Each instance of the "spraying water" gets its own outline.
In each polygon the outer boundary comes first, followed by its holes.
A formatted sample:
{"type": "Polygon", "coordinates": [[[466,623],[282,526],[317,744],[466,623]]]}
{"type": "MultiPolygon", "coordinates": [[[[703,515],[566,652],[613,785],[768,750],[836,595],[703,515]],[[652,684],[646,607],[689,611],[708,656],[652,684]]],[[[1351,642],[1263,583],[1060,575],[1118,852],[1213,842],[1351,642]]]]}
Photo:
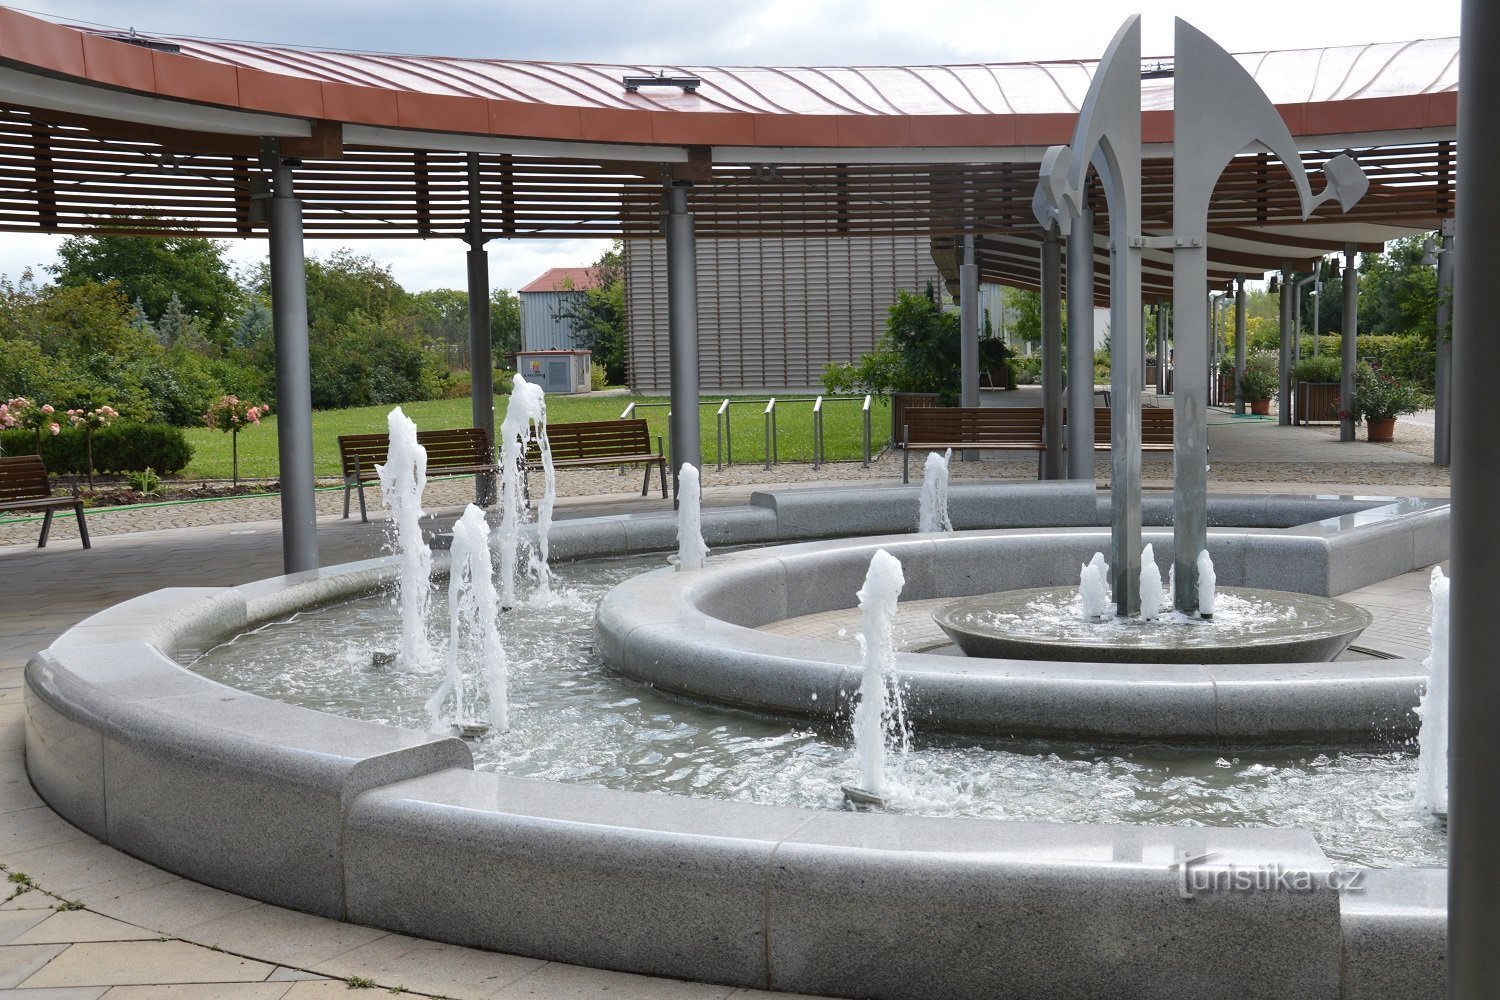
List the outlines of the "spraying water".
{"type": "Polygon", "coordinates": [[[395,662],[398,668],[407,671],[426,670],[433,658],[425,629],[431,584],[431,551],[421,532],[422,498],[426,483],[426,451],[417,441],[416,424],[397,406],[388,415],[389,445],[386,464],[376,466],[381,485],[382,502],[388,511],[392,542],[400,561],[397,585],[398,604],[401,614],[401,643],[395,662]]]}
{"type": "Polygon", "coordinates": [[[1215,609],[1216,575],[1211,557],[1205,548],[1199,554],[1197,560],[1197,583],[1199,614],[1202,619],[1212,619],[1215,609]]]}
{"type": "Polygon", "coordinates": [[[865,665],[853,722],[855,747],[860,770],[860,789],[871,796],[881,796],[885,789],[886,719],[888,715],[887,678],[893,668],[895,657],[892,636],[892,625],[899,595],[904,585],[904,573],[898,559],[881,548],[873,557],[863,585],[858,595],[861,612],[861,636],[865,665]]]}
{"type": "Polygon", "coordinates": [[[709,551],[701,531],[701,487],[699,470],[692,465],[684,463],[679,472],[678,555],[678,570],[699,570],[703,568],[709,551]]]}
{"type": "Polygon", "coordinates": [[[925,462],[919,505],[919,532],[950,532],[954,530],[948,509],[949,462],[951,455],[951,448],[940,455],[936,452],[929,453],[925,462]]]}
{"type": "Polygon", "coordinates": [[[1160,618],[1163,593],[1160,571],[1155,561],[1152,544],[1146,544],[1142,554],[1142,567],[1140,575],[1140,617],[1142,621],[1154,621],[1160,618]]]}
{"type": "Polygon", "coordinates": [[[1449,581],[1438,568],[1434,567],[1431,579],[1430,654],[1424,664],[1428,671],[1428,683],[1417,710],[1422,720],[1418,736],[1419,749],[1417,789],[1418,804],[1429,813],[1440,816],[1448,815],[1448,761],[1449,581]]]}
{"type": "Polygon", "coordinates": [[[1090,620],[1097,620],[1110,612],[1106,579],[1107,570],[1103,566],[1102,554],[1096,552],[1094,561],[1081,565],[1079,588],[1081,617],[1090,620]]]}
{"type": "Polygon", "coordinates": [[[507,664],[497,627],[499,600],[493,582],[489,543],[489,528],[483,511],[470,503],[453,529],[449,583],[449,638],[445,678],[425,705],[434,731],[442,731],[442,708],[451,694],[453,706],[450,724],[461,732],[478,728],[480,718],[475,710],[480,685],[487,688],[490,713],[489,727],[502,732],[509,729],[507,686],[507,664]],[[474,695],[468,697],[462,663],[475,664],[474,695]]]}
{"type": "Polygon", "coordinates": [[[555,474],[546,429],[545,393],[518,373],[514,377],[505,415],[501,427],[501,490],[502,518],[499,530],[500,567],[499,576],[501,602],[507,608],[516,603],[516,578],[521,526],[524,520],[523,478],[528,442],[534,439],[538,446],[544,474],[544,496],[538,512],[537,531],[539,559],[531,560],[531,568],[543,595],[550,590],[550,574],[547,567],[549,535],[556,494],[555,474]]]}

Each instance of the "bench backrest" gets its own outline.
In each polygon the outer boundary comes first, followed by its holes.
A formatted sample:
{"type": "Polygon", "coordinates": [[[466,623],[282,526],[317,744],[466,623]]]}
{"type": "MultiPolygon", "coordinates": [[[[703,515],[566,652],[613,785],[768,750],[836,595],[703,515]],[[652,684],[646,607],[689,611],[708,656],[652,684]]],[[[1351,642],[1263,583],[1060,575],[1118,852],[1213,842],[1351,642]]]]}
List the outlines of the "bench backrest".
{"type": "MultiPolygon", "coordinates": [[[[417,441],[427,450],[427,466],[430,471],[493,464],[484,432],[478,428],[417,431],[417,441]]],[[[383,465],[388,459],[389,433],[343,435],[338,437],[341,465],[345,478],[354,476],[357,468],[361,477],[373,476],[376,465],[383,465]]]]}
{"type": "Polygon", "coordinates": [[[945,443],[976,442],[1042,444],[1043,410],[1038,407],[934,407],[908,410],[904,416],[909,440],[914,443],[927,442],[945,443]]]}
{"type": "MultiPolygon", "coordinates": [[[[549,442],[554,460],[573,460],[634,455],[652,455],[647,421],[641,417],[628,419],[548,424],[547,430],[549,442]]],[[[534,442],[528,450],[528,460],[539,459],[539,454],[534,442]]]]}
{"type": "Polygon", "coordinates": [[[43,461],[37,454],[0,457],[0,509],[4,508],[5,502],[45,498],[51,496],[52,492],[43,461]]]}
{"type": "MultiPolygon", "coordinates": [[[[1141,440],[1143,445],[1174,445],[1174,428],[1173,415],[1175,411],[1169,408],[1155,407],[1141,407],[1141,440]]],[[[1094,409],[1095,431],[1096,443],[1107,444],[1112,441],[1112,408],[1094,409]]]]}

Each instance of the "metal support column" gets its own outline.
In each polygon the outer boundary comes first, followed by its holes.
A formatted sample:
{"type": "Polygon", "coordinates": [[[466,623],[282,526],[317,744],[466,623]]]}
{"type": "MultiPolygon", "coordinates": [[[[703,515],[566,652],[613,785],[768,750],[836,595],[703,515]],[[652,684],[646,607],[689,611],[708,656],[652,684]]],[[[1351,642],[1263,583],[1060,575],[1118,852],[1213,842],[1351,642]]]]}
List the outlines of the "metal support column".
{"type": "Polygon", "coordinates": [[[319,563],[316,530],[315,486],[311,420],[310,362],[301,202],[294,196],[292,168],[299,162],[281,158],[274,145],[268,150],[274,185],[268,213],[277,406],[280,493],[284,571],[288,574],[317,570],[319,563]]]}
{"type": "Polygon", "coordinates": [[[1068,418],[1067,450],[1069,479],[1094,481],[1094,325],[1093,321],[1094,307],[1094,218],[1092,210],[1086,209],[1075,219],[1067,240],[1067,359],[1068,381],[1067,396],[1068,418]]]}
{"type": "Polygon", "coordinates": [[[980,405],[979,376],[979,297],[980,291],[979,270],[975,257],[975,239],[971,234],[963,237],[963,263],[959,266],[961,361],[961,406],[974,407],[980,405]]]}
{"type": "Polygon", "coordinates": [[[1207,249],[1204,240],[1189,240],[1190,245],[1178,247],[1173,254],[1173,299],[1183,305],[1182,311],[1174,315],[1173,426],[1174,441],[1173,460],[1174,545],[1173,603],[1177,610],[1189,614],[1198,610],[1197,556],[1207,546],[1207,416],[1209,324],[1208,265],[1207,249]]]}
{"type": "Polygon", "coordinates": [[[699,418],[699,365],[697,323],[696,258],[694,223],[687,205],[687,184],[673,181],[666,189],[667,208],[663,223],[667,250],[669,324],[669,361],[671,412],[669,420],[674,507],[677,501],[680,469],[686,463],[701,469],[699,418]]]}
{"type": "Polygon", "coordinates": [[[1155,387],[1158,394],[1165,394],[1169,391],[1167,379],[1169,352],[1167,337],[1166,310],[1164,302],[1158,301],[1156,308],[1155,338],[1156,374],[1156,382],[1155,387]]]}
{"type": "Polygon", "coordinates": [[[1287,426],[1291,425],[1292,331],[1292,300],[1295,295],[1295,276],[1289,263],[1282,268],[1279,297],[1279,319],[1280,325],[1279,354],[1278,425],[1287,426]]]}
{"type": "Polygon", "coordinates": [[[1449,465],[1451,450],[1452,380],[1452,301],[1454,266],[1454,220],[1448,219],[1442,222],[1441,251],[1438,255],[1437,268],[1438,302],[1436,314],[1436,358],[1434,464],[1449,465]]]}
{"type": "Polygon", "coordinates": [[[1041,249],[1041,289],[1043,437],[1042,478],[1050,480],[1065,478],[1062,382],[1062,239],[1055,225],[1046,230],[1041,249]]]}
{"type": "Polygon", "coordinates": [[[1491,998],[1500,979],[1500,910],[1495,905],[1500,896],[1500,803],[1496,773],[1500,755],[1500,727],[1495,724],[1495,706],[1500,704],[1500,672],[1495,669],[1493,580],[1500,565],[1500,519],[1493,514],[1500,478],[1488,427],[1493,421],[1494,374],[1500,364],[1500,338],[1471,335],[1486,330],[1493,318],[1493,290],[1500,286],[1500,256],[1480,252],[1500,226],[1500,131],[1494,128],[1493,109],[1500,105],[1500,63],[1491,56],[1500,44],[1500,6],[1483,0],[1463,0],[1460,45],[1464,74],[1459,114],[1458,215],[1455,240],[1470,249],[1455,261],[1453,376],[1449,727],[1448,996],[1454,1000],[1491,998]]]}
{"type": "MultiPolygon", "coordinates": [[[[1355,265],[1356,245],[1346,243],[1343,279],[1344,302],[1343,317],[1343,335],[1341,343],[1342,373],[1340,392],[1340,414],[1350,413],[1355,391],[1355,372],[1357,361],[1358,301],[1359,276],[1355,265]]],[[[1356,440],[1353,415],[1340,417],[1340,442],[1347,442],[1356,440]]]]}
{"type": "Polygon", "coordinates": [[[1245,287],[1245,277],[1241,274],[1236,281],[1235,304],[1235,352],[1234,356],[1235,406],[1235,415],[1245,415],[1245,400],[1242,381],[1246,365],[1247,343],[1246,325],[1247,321],[1247,297],[1245,287]]]}
{"type": "MultiPolygon", "coordinates": [[[[488,259],[483,228],[481,184],[478,154],[471,152],[467,155],[469,214],[465,238],[469,248],[466,257],[467,275],[469,356],[470,360],[472,426],[484,431],[490,455],[496,446],[493,377],[494,363],[490,328],[491,322],[488,259]]],[[[475,475],[475,502],[482,507],[494,503],[497,479],[492,471],[475,475]]]]}

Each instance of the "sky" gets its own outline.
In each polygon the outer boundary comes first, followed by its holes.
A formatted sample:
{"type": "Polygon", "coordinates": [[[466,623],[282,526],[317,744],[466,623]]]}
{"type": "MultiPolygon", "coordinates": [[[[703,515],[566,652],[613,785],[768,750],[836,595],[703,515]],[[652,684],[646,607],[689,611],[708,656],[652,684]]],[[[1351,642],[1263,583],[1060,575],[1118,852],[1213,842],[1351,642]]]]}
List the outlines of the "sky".
{"type": "MultiPolygon", "coordinates": [[[[257,0],[255,4],[193,3],[168,0],[16,0],[16,8],[59,20],[139,31],[312,47],[473,57],[640,64],[652,68],[701,65],[861,65],[963,63],[1098,58],[1128,13],[1142,13],[1143,56],[1170,55],[1173,17],[1183,16],[1232,52],[1433,38],[1458,35],[1460,0],[1363,0],[1358,4],[1316,4],[1303,9],[1204,2],[1076,0],[1064,6],[1025,0],[769,0],[730,0],[695,6],[667,0],[573,0],[562,5],[509,0],[257,0]]],[[[459,241],[361,241],[355,249],[381,261],[408,290],[465,286],[464,245],[459,241]]],[[[607,244],[601,241],[490,241],[491,287],[516,289],[551,267],[588,265],[607,244]]],[[[0,235],[0,274],[14,275],[55,261],[56,237],[0,235]]],[[[251,268],[264,259],[264,240],[231,242],[230,260],[239,268],[251,268]]],[[[308,253],[326,256],[339,244],[309,240],[308,253]]]]}

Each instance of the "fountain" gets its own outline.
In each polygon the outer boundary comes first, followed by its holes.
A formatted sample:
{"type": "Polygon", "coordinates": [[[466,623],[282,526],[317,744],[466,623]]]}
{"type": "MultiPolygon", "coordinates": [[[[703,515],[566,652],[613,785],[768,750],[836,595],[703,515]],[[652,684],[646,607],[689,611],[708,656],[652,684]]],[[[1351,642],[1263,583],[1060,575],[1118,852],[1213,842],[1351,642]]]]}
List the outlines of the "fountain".
{"type": "Polygon", "coordinates": [[[944,453],[930,452],[925,461],[919,504],[919,533],[954,531],[948,508],[949,461],[953,451],[948,448],[944,453]]]}
{"type": "Polygon", "coordinates": [[[861,612],[860,642],[864,665],[853,725],[856,758],[859,762],[860,782],[858,786],[842,786],[845,797],[855,805],[883,805],[886,787],[885,766],[887,732],[893,724],[898,732],[902,729],[899,689],[889,698],[887,688],[891,684],[894,659],[892,624],[904,579],[901,562],[884,550],[878,550],[872,558],[863,585],[857,595],[861,612]]]}
{"type": "Polygon", "coordinates": [[[1211,620],[1214,616],[1216,589],[1216,575],[1211,557],[1208,551],[1205,549],[1200,552],[1197,560],[1198,576],[1198,616],[1204,620],[1211,620]]]}
{"type": "Polygon", "coordinates": [[[501,490],[502,518],[499,530],[500,567],[499,572],[500,597],[503,606],[509,608],[515,605],[518,551],[528,498],[524,494],[524,469],[530,442],[536,442],[544,474],[544,496],[538,511],[535,539],[537,558],[529,561],[531,573],[538,582],[543,595],[548,591],[549,540],[556,494],[555,473],[546,432],[545,393],[518,373],[514,377],[505,415],[500,429],[501,445],[501,490]]]}
{"type": "MultiPolygon", "coordinates": [[[[1162,596],[1161,574],[1154,557],[1153,545],[1149,544],[1144,547],[1141,559],[1142,567],[1140,574],[1140,621],[1145,622],[1154,622],[1159,618],[1162,596]]],[[[1116,614],[1125,614],[1122,610],[1116,614]]]]}
{"type": "MultiPolygon", "coordinates": [[[[389,524],[392,546],[399,556],[401,568],[397,586],[397,599],[401,612],[401,635],[399,649],[393,660],[399,670],[424,671],[431,665],[432,654],[426,631],[432,568],[431,550],[423,536],[420,523],[423,514],[422,497],[426,484],[426,450],[418,443],[416,424],[397,406],[388,415],[389,446],[387,463],[376,467],[381,484],[382,502],[390,513],[389,524]]],[[[390,653],[375,653],[377,666],[392,661],[390,653]]]]}
{"type": "Polygon", "coordinates": [[[1107,587],[1108,569],[1101,552],[1097,552],[1088,564],[1081,564],[1079,588],[1080,614],[1085,620],[1096,621],[1113,612],[1108,596],[1107,587]]]}
{"type": "Polygon", "coordinates": [[[1438,567],[1434,567],[1431,578],[1430,654],[1424,662],[1429,677],[1417,711],[1421,718],[1419,767],[1417,789],[1418,802],[1423,809],[1435,816],[1446,819],[1448,812],[1448,755],[1449,581],[1438,567]]]}
{"type": "Polygon", "coordinates": [[[698,469],[690,463],[684,463],[679,473],[678,550],[678,569],[683,570],[701,570],[709,553],[701,528],[701,494],[700,475],[698,469]]]}
{"type": "Polygon", "coordinates": [[[509,727],[506,660],[497,627],[499,602],[493,582],[488,527],[483,510],[471,503],[453,527],[449,575],[449,636],[444,679],[425,705],[434,732],[449,732],[467,739],[478,738],[493,729],[504,733],[509,727]],[[467,708],[464,663],[471,664],[473,672],[487,687],[491,721],[482,722],[477,713],[467,708]],[[440,712],[450,695],[454,707],[445,729],[440,712]]]}

